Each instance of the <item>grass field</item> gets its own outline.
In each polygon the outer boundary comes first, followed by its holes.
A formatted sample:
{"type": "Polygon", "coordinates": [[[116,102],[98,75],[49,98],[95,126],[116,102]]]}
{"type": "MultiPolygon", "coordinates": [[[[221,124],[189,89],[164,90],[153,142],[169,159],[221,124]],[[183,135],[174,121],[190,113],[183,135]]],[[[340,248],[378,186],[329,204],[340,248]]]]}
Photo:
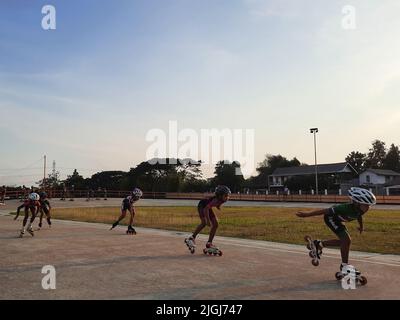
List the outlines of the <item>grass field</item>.
{"type": "MultiPolygon", "coordinates": [[[[221,211],[215,210],[221,223],[216,235],[297,244],[304,244],[303,238],[306,233],[319,238],[326,239],[336,238],[334,234],[326,227],[322,216],[302,219],[294,215],[299,210],[310,210],[297,208],[233,207],[225,207],[221,211]]],[[[346,224],[353,239],[352,250],[392,254],[400,254],[400,211],[372,210],[365,215],[364,222],[366,231],[361,236],[357,230],[358,223],[356,221],[346,224]]],[[[135,226],[188,232],[192,232],[199,222],[196,208],[190,207],[138,207],[135,222],[135,226]]],[[[92,222],[111,223],[116,220],[120,211],[119,207],[108,207],[104,208],[83,208],[53,209],[53,217],[57,219],[92,222]]],[[[122,225],[129,221],[127,216],[122,225]]],[[[205,227],[204,233],[208,232],[209,228],[205,227]]]]}

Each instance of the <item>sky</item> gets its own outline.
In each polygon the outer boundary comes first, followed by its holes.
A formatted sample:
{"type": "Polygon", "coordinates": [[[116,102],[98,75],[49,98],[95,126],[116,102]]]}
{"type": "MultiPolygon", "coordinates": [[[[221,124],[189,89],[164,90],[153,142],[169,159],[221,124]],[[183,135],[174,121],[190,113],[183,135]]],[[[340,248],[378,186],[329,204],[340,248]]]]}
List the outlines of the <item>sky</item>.
{"type": "MultiPolygon", "coordinates": [[[[0,8],[0,184],[32,184],[43,176],[42,157],[46,154],[50,170],[53,159],[63,179],[76,168],[85,177],[102,170],[128,170],[145,160],[150,143],[145,139],[149,131],[158,128],[168,132],[169,121],[176,121],[179,129],[249,129],[254,130],[254,164],[261,162],[267,154],[281,154],[288,158],[296,157],[302,162],[312,164],[314,160],[313,136],[308,132],[311,127],[319,127],[317,139],[319,163],[341,162],[352,150],[367,152],[373,140],[380,139],[389,144],[400,144],[400,90],[400,19],[400,2],[396,0],[335,0],[325,1],[297,0],[70,0],[1,0],[0,8]],[[42,29],[42,7],[49,4],[56,8],[56,30],[42,29]],[[355,8],[355,29],[343,29],[344,9],[347,4],[355,8]]],[[[205,177],[212,175],[212,165],[204,169],[205,177]]]]}

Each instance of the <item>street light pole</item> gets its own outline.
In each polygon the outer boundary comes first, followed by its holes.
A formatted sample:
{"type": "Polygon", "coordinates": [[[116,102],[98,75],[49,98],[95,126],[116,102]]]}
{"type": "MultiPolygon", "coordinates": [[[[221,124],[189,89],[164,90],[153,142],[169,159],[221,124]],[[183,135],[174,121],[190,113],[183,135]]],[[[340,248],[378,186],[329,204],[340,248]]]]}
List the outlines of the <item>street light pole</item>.
{"type": "Polygon", "coordinates": [[[316,138],[316,133],[318,133],[318,128],[312,128],[311,127],[310,132],[314,134],[314,142],[315,160],[315,178],[316,192],[317,196],[319,194],[318,181],[318,174],[317,159],[317,155],[316,138]]]}
{"type": "Polygon", "coordinates": [[[44,170],[43,175],[44,173],[43,184],[43,191],[46,191],[46,155],[44,155],[44,170]]]}

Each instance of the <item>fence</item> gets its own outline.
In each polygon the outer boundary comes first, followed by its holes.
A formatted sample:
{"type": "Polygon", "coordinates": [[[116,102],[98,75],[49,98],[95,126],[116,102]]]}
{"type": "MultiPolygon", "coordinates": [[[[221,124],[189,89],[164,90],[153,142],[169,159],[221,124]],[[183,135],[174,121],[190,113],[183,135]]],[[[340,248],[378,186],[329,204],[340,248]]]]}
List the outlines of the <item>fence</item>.
{"type": "MultiPolygon", "coordinates": [[[[342,203],[350,201],[347,196],[335,195],[300,195],[268,194],[231,194],[229,199],[240,201],[252,201],[275,202],[300,202],[323,203],[342,203]]],[[[162,192],[144,192],[143,198],[148,199],[176,199],[199,200],[214,195],[211,193],[184,193],[162,192]]],[[[50,198],[63,198],[67,199],[82,198],[88,198],[88,190],[68,190],[64,192],[61,190],[50,190],[46,192],[50,198]]],[[[377,204],[400,204],[400,196],[377,196],[377,204]]],[[[131,191],[115,190],[106,190],[106,198],[123,198],[128,195],[131,191]]],[[[11,191],[6,194],[5,199],[22,199],[26,197],[28,193],[21,191],[11,191]]],[[[103,198],[105,196],[100,194],[99,198],[103,198]]]]}
{"type": "MultiPolygon", "coordinates": [[[[63,198],[67,199],[80,198],[100,199],[109,198],[123,198],[130,194],[130,191],[122,190],[96,190],[92,191],[84,190],[45,190],[49,198],[63,198]]],[[[16,191],[7,191],[5,198],[6,200],[17,199],[22,199],[26,198],[31,191],[29,190],[18,190],[16,191]]],[[[159,199],[166,198],[166,192],[144,192],[144,198],[153,199],[159,199]]]]}
{"type": "MultiPolygon", "coordinates": [[[[332,195],[281,195],[239,194],[230,194],[230,200],[245,201],[253,201],[276,202],[300,202],[323,203],[344,203],[349,201],[348,196],[332,195]]],[[[166,199],[201,199],[208,196],[212,196],[212,193],[166,193],[166,199]]],[[[400,196],[377,196],[377,204],[400,204],[400,196]]]]}

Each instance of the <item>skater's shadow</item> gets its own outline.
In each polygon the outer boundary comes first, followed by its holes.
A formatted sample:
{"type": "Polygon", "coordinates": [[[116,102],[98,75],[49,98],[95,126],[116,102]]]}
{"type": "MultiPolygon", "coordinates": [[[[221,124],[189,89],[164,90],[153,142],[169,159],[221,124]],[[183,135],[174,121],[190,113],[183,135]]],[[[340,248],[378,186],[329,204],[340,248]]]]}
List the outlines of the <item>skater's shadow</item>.
{"type": "Polygon", "coordinates": [[[58,267],[61,269],[70,267],[87,266],[100,266],[116,264],[120,263],[124,264],[129,263],[139,262],[156,261],[154,262],[160,261],[160,263],[166,263],[163,261],[179,260],[177,261],[189,260],[195,258],[186,254],[179,255],[162,255],[164,256],[159,255],[149,256],[145,255],[131,256],[116,257],[101,259],[89,259],[85,261],[78,261],[70,260],[70,261],[58,264],[58,267]]]}
{"type": "Polygon", "coordinates": [[[303,286],[291,287],[281,288],[274,290],[271,291],[275,292],[322,292],[331,291],[331,292],[344,290],[343,289],[340,282],[335,280],[332,280],[328,281],[324,281],[312,283],[303,286]]]}
{"type": "MultiPolygon", "coordinates": [[[[17,234],[17,237],[14,233],[13,235],[0,236],[0,240],[10,240],[17,239],[21,239],[17,234]]],[[[29,237],[31,238],[30,234],[29,237]]]]}

